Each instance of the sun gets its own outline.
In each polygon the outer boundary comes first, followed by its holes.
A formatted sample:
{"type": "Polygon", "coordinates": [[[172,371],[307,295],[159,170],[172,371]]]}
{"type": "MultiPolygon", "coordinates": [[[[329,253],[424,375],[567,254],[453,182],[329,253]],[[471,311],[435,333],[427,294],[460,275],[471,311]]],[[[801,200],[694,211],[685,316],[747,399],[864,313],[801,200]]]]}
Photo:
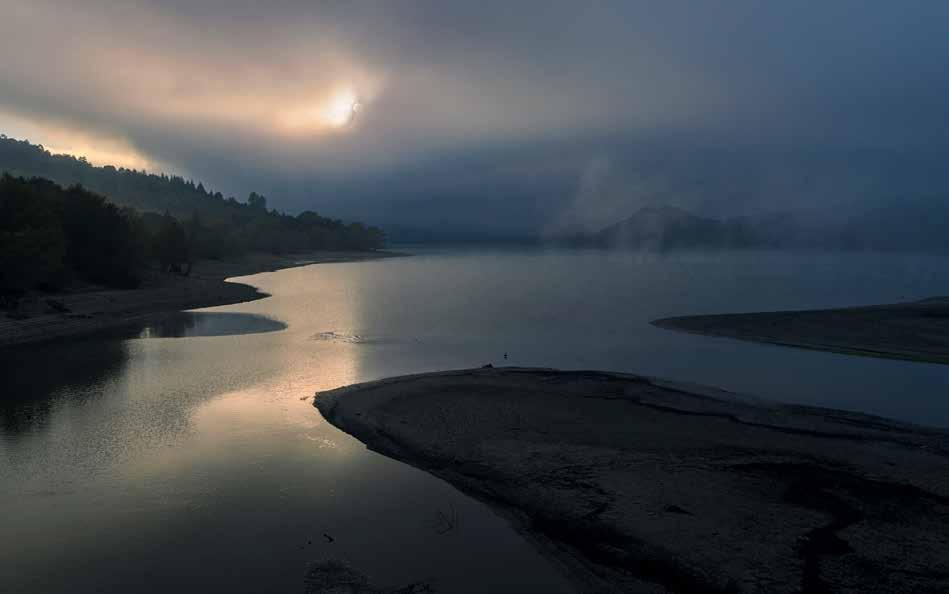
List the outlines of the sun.
{"type": "Polygon", "coordinates": [[[325,105],[322,111],[322,118],[327,125],[333,128],[342,128],[350,124],[359,110],[361,105],[355,92],[347,89],[338,91],[331,96],[325,105]]]}
{"type": "Polygon", "coordinates": [[[364,107],[357,93],[350,87],[340,87],[317,100],[282,111],[276,114],[275,123],[278,129],[284,133],[296,135],[305,135],[331,131],[342,131],[350,127],[353,123],[357,113],[364,107]]]}

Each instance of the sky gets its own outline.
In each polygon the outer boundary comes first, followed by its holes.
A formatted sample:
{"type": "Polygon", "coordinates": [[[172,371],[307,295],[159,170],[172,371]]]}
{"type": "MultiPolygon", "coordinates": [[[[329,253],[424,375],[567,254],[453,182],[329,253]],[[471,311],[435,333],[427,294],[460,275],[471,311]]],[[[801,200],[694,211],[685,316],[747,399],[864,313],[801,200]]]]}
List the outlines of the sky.
{"type": "Polygon", "coordinates": [[[266,194],[272,207],[293,212],[308,209],[396,228],[432,228],[475,233],[520,234],[596,228],[628,216],[644,205],[668,204],[715,216],[793,211],[830,218],[910,200],[943,203],[949,145],[949,2],[935,1],[684,2],[521,0],[516,2],[273,0],[0,0],[0,132],[44,144],[49,150],[87,156],[92,162],[179,173],[240,199],[253,190],[266,194]]]}

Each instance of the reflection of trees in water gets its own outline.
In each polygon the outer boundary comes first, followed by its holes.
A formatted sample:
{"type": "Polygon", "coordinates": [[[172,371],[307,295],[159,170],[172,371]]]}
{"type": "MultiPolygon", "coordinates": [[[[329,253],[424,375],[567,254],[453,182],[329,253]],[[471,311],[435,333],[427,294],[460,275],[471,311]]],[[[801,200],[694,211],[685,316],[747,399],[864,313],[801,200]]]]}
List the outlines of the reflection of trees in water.
{"type": "Polygon", "coordinates": [[[153,337],[175,337],[228,336],[272,332],[287,329],[287,324],[264,316],[253,314],[225,312],[183,312],[178,315],[163,319],[150,325],[146,335],[153,337]]]}
{"type": "Polygon", "coordinates": [[[157,315],[145,321],[104,331],[99,335],[120,339],[197,337],[241,335],[279,331],[288,328],[285,323],[261,315],[242,313],[220,312],[178,312],[157,315]]]}
{"type": "Polygon", "coordinates": [[[114,328],[107,329],[97,333],[98,336],[124,340],[142,338],[154,338],[177,337],[194,335],[193,329],[198,325],[198,315],[208,315],[185,312],[175,312],[166,314],[158,314],[142,321],[134,322],[114,328]]]}
{"type": "Polygon", "coordinates": [[[144,331],[140,331],[139,335],[146,337],[155,337],[159,338],[172,337],[181,337],[190,335],[192,330],[197,326],[198,320],[198,314],[183,312],[172,315],[163,317],[148,324],[148,326],[144,331]]]}
{"type": "Polygon", "coordinates": [[[102,382],[121,373],[127,363],[128,355],[122,340],[89,340],[52,344],[34,345],[8,348],[0,352],[0,375],[3,379],[3,393],[0,397],[0,430],[11,435],[39,427],[47,422],[58,399],[84,399],[97,392],[84,389],[102,382]]]}
{"type": "Polygon", "coordinates": [[[108,335],[126,339],[143,338],[169,338],[192,337],[225,336],[271,332],[287,329],[287,324],[266,317],[254,314],[224,312],[178,312],[155,317],[141,324],[111,331],[108,335]]]}

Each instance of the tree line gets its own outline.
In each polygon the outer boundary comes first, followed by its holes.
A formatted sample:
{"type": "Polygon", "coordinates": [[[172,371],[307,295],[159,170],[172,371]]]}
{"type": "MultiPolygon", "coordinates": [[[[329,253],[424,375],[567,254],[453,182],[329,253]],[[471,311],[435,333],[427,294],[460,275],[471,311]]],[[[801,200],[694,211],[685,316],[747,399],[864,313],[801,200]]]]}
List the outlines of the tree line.
{"type": "MultiPolygon", "coordinates": [[[[189,273],[193,261],[198,258],[218,258],[263,244],[250,241],[229,243],[225,231],[205,222],[197,212],[183,221],[168,213],[141,212],[133,208],[114,204],[101,195],[77,185],[65,188],[47,179],[15,177],[4,173],[0,179],[0,291],[7,301],[31,289],[57,290],[78,280],[115,287],[128,288],[138,286],[141,268],[156,264],[162,271],[183,274],[189,273]]],[[[303,213],[295,217],[284,215],[251,219],[239,229],[240,233],[267,235],[282,233],[291,236],[262,246],[269,252],[327,248],[374,249],[382,244],[381,232],[367,236],[367,229],[359,225],[343,227],[326,226],[323,218],[311,213],[303,213]]]]}
{"type": "Polygon", "coordinates": [[[206,189],[203,184],[177,177],[109,166],[95,167],[82,158],[52,154],[41,146],[0,135],[0,170],[16,176],[45,178],[64,186],[80,185],[88,190],[108,197],[109,201],[121,207],[131,207],[146,216],[150,213],[161,215],[167,213],[183,224],[192,224],[202,229],[194,247],[196,257],[219,258],[251,251],[286,253],[325,249],[348,249],[357,250],[378,249],[384,245],[385,235],[379,228],[356,223],[347,223],[308,211],[295,216],[268,209],[267,197],[252,191],[244,202],[206,189]]]}
{"type": "Polygon", "coordinates": [[[111,167],[94,167],[82,158],[51,154],[40,146],[0,136],[0,193],[0,293],[8,298],[31,289],[60,289],[77,280],[117,287],[135,287],[138,283],[141,268],[153,264],[165,271],[187,274],[194,259],[219,259],[257,250],[277,254],[329,249],[370,250],[383,248],[386,236],[380,229],[358,223],[346,223],[308,211],[295,216],[268,209],[266,197],[252,191],[245,203],[206,190],[203,185],[176,176],[158,175],[111,167]]]}
{"type": "Polygon", "coordinates": [[[50,290],[62,288],[77,280],[117,287],[133,287],[138,284],[138,268],[158,246],[154,236],[144,232],[144,221],[135,211],[108,203],[102,196],[87,191],[77,186],[65,189],[50,181],[36,178],[28,180],[4,174],[0,179],[0,290],[6,303],[28,290],[36,288],[50,290]]]}

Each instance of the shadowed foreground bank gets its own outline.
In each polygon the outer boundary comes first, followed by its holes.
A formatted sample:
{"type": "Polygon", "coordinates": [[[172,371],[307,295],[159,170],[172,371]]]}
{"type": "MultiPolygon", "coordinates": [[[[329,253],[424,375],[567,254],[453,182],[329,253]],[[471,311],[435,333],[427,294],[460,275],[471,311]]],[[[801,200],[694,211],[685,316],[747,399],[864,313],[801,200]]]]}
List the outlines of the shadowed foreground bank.
{"type": "Polygon", "coordinates": [[[654,326],[694,333],[849,354],[949,364],[949,297],[939,297],[916,302],[860,307],[820,310],[788,311],[672,317],[653,321],[654,326]]]}
{"type": "Polygon", "coordinates": [[[493,506],[568,573],[582,591],[705,592],[949,592],[949,437],[949,433],[850,412],[743,400],[727,392],[630,375],[599,372],[504,368],[455,371],[400,377],[319,393],[314,403],[329,421],[363,441],[372,449],[428,471],[493,506]]]}

